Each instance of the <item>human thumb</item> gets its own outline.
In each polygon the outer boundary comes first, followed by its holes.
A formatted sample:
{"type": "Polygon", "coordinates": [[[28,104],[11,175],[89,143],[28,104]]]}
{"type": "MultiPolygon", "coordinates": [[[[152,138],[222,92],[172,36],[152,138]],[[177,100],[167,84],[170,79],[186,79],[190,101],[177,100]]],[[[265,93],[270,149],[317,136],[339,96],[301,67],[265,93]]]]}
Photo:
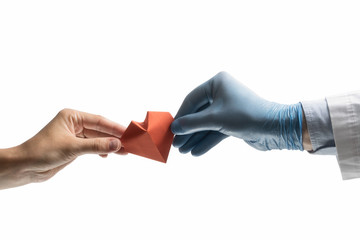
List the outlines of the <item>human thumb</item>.
{"type": "Polygon", "coordinates": [[[183,116],[176,119],[172,122],[171,127],[172,132],[176,135],[181,135],[190,134],[201,131],[207,131],[211,130],[215,131],[219,130],[219,128],[214,120],[214,114],[212,114],[211,108],[208,108],[204,110],[199,112],[186,115],[183,116]]]}
{"type": "Polygon", "coordinates": [[[105,154],[119,151],[121,147],[121,142],[119,139],[111,137],[107,137],[105,138],[99,138],[79,139],[77,148],[80,155],[89,153],[96,154],[105,154]]]}

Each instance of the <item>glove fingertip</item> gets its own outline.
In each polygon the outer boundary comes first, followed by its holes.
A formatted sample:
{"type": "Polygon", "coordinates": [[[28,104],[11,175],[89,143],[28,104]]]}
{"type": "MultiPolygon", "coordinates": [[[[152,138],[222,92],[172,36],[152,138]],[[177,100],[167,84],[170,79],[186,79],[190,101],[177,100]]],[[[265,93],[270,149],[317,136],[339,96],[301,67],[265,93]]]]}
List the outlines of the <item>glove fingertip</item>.
{"type": "Polygon", "coordinates": [[[181,147],[191,138],[192,134],[187,134],[189,135],[176,135],[173,140],[173,146],[178,148],[181,147]]]}
{"type": "Polygon", "coordinates": [[[181,134],[182,134],[182,128],[179,122],[180,121],[176,119],[176,120],[173,121],[171,125],[171,131],[172,131],[174,135],[181,134]]]}
{"type": "Polygon", "coordinates": [[[191,152],[191,155],[195,157],[199,157],[207,152],[208,150],[194,148],[191,152]]]}
{"type": "Polygon", "coordinates": [[[192,150],[188,148],[184,148],[180,147],[179,150],[180,153],[185,154],[191,151],[192,150]]]}
{"type": "Polygon", "coordinates": [[[172,145],[175,147],[180,147],[184,144],[178,139],[178,136],[175,136],[173,140],[172,145]]]}

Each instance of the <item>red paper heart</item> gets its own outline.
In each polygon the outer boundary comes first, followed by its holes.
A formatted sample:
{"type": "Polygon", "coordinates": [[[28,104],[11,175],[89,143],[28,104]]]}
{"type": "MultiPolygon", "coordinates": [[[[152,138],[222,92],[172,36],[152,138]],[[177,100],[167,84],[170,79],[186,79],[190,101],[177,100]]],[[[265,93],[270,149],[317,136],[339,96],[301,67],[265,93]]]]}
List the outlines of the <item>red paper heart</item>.
{"type": "Polygon", "coordinates": [[[170,129],[170,126],[173,120],[174,120],[170,113],[166,112],[154,112],[148,111],[145,121],[141,123],[132,121],[127,128],[121,138],[121,141],[125,151],[134,154],[155,160],[166,163],[173,139],[173,134],[170,129]]]}

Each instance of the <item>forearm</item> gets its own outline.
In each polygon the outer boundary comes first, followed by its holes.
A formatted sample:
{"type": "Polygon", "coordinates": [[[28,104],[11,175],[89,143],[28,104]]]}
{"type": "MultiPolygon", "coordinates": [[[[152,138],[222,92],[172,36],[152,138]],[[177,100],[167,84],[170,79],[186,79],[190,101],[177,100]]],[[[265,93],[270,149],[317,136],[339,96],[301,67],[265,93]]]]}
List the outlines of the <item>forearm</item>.
{"type": "Polygon", "coordinates": [[[20,146],[6,149],[0,149],[0,189],[4,189],[18,186],[23,185],[29,183],[29,179],[27,179],[26,174],[24,170],[24,166],[23,162],[21,158],[21,151],[20,146]]]}

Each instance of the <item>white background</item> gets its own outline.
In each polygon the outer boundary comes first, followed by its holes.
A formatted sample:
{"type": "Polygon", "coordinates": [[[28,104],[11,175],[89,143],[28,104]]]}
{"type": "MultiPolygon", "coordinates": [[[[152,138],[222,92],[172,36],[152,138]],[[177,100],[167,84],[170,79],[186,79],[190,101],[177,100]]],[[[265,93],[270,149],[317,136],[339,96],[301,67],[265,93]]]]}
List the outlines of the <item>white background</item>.
{"type": "MultiPolygon", "coordinates": [[[[267,99],[284,103],[294,103],[359,89],[360,39],[360,6],[357,1],[223,1],[65,1],[13,1],[1,0],[0,5],[0,99],[1,112],[0,129],[0,147],[5,148],[17,145],[33,136],[64,107],[99,114],[126,126],[131,120],[143,121],[148,110],[176,112],[188,92],[220,71],[225,70],[267,99]]],[[[360,180],[342,181],[335,156],[316,156],[303,152],[282,151],[258,152],[238,139],[228,138],[207,154],[197,158],[179,153],[172,147],[167,164],[131,155],[125,157],[112,155],[105,159],[90,155],[83,156],[45,183],[28,185],[0,192],[0,239],[245,239],[359,239],[360,180]]]]}

